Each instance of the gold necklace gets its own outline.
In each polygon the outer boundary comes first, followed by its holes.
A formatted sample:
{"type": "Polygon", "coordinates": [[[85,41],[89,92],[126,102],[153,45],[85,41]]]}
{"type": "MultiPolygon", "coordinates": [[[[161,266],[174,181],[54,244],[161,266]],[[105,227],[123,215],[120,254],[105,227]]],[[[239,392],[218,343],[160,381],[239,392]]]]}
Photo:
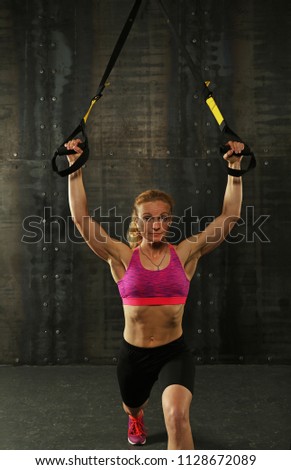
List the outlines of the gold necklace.
{"type": "Polygon", "coordinates": [[[148,255],[142,250],[141,246],[139,247],[141,252],[144,256],[148,258],[148,259],[157,269],[158,272],[160,269],[160,267],[164,260],[168,250],[166,250],[164,255],[162,259],[159,264],[154,263],[148,255]]]}

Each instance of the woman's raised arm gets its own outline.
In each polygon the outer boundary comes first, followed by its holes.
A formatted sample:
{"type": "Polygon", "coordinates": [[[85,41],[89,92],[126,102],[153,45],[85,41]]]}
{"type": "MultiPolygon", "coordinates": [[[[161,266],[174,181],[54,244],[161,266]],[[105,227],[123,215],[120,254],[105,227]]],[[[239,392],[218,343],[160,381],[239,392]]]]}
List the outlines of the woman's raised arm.
{"type": "MultiPolygon", "coordinates": [[[[68,195],[69,199],[69,203],[72,219],[85,241],[94,252],[97,255],[101,258],[110,263],[122,260],[124,252],[131,249],[128,246],[119,241],[112,239],[108,234],[89,214],[87,203],[87,198],[83,182],[82,169],[80,169],[69,175],[68,195]]],[[[71,166],[77,158],[79,158],[82,153],[82,149],[77,145],[82,142],[79,138],[68,142],[65,146],[69,149],[74,149],[76,154],[66,156],[71,166]]]]}

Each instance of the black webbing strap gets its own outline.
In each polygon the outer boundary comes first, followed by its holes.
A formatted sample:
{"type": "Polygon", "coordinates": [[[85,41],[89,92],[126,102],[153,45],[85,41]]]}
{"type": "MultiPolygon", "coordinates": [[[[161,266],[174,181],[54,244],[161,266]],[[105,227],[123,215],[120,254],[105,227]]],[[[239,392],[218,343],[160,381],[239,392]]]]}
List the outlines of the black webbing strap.
{"type": "Polygon", "coordinates": [[[68,136],[60,147],[56,151],[52,159],[52,169],[61,176],[67,176],[82,167],[89,157],[89,149],[88,140],[85,129],[88,117],[94,105],[102,96],[102,92],[107,85],[107,81],[110,74],[123,47],[137,15],[142,0],[136,0],[131,10],[122,30],[116,43],[110,58],[95,95],[92,99],[89,107],[86,113],[77,127],[70,136],[68,136]],[[82,135],[83,142],[78,146],[83,149],[83,153],[74,163],[74,164],[63,170],[59,170],[56,163],[57,156],[75,154],[75,150],[67,150],[64,144],[81,133],[82,135]]]}
{"type": "Polygon", "coordinates": [[[228,141],[233,140],[244,143],[243,155],[250,157],[247,168],[242,170],[232,169],[227,166],[225,167],[228,173],[233,176],[240,176],[256,166],[256,162],[254,154],[246,143],[234,132],[230,129],[225,120],[214,99],[213,94],[208,87],[210,83],[203,80],[197,66],[194,63],[181,37],[177,31],[176,28],[171,20],[162,0],[157,0],[165,17],[168,25],[170,29],[173,33],[178,44],[183,54],[192,73],[198,89],[197,91],[201,94],[213,115],[218,125],[221,132],[221,142],[220,151],[223,155],[229,150],[228,141]]]}

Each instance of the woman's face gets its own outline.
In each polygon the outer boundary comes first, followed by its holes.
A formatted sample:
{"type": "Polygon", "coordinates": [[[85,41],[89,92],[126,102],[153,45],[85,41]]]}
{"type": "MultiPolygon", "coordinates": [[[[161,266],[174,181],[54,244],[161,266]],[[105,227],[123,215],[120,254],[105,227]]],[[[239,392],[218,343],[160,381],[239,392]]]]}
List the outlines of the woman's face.
{"type": "Polygon", "coordinates": [[[138,228],[142,237],[149,243],[157,242],[161,242],[165,238],[170,226],[171,220],[171,213],[169,204],[163,201],[159,200],[155,201],[143,203],[138,206],[138,228]]]}

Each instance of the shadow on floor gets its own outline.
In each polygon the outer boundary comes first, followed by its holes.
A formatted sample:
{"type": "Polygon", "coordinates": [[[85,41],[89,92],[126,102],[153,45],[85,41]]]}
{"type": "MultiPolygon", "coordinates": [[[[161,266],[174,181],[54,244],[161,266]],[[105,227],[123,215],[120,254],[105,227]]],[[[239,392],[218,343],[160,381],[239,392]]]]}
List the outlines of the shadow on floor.
{"type": "MultiPolygon", "coordinates": [[[[21,450],[30,449],[81,450],[132,449],[127,440],[127,418],[122,409],[116,377],[115,366],[88,366],[0,367],[1,394],[0,405],[1,428],[0,433],[0,449],[10,449],[21,450]]],[[[214,365],[197,367],[195,391],[191,408],[191,423],[196,449],[238,450],[289,449],[291,437],[291,372],[291,366],[214,365]]],[[[146,426],[150,431],[145,449],[167,449],[167,440],[162,412],[159,386],[155,385],[145,413],[146,426]]]]}

